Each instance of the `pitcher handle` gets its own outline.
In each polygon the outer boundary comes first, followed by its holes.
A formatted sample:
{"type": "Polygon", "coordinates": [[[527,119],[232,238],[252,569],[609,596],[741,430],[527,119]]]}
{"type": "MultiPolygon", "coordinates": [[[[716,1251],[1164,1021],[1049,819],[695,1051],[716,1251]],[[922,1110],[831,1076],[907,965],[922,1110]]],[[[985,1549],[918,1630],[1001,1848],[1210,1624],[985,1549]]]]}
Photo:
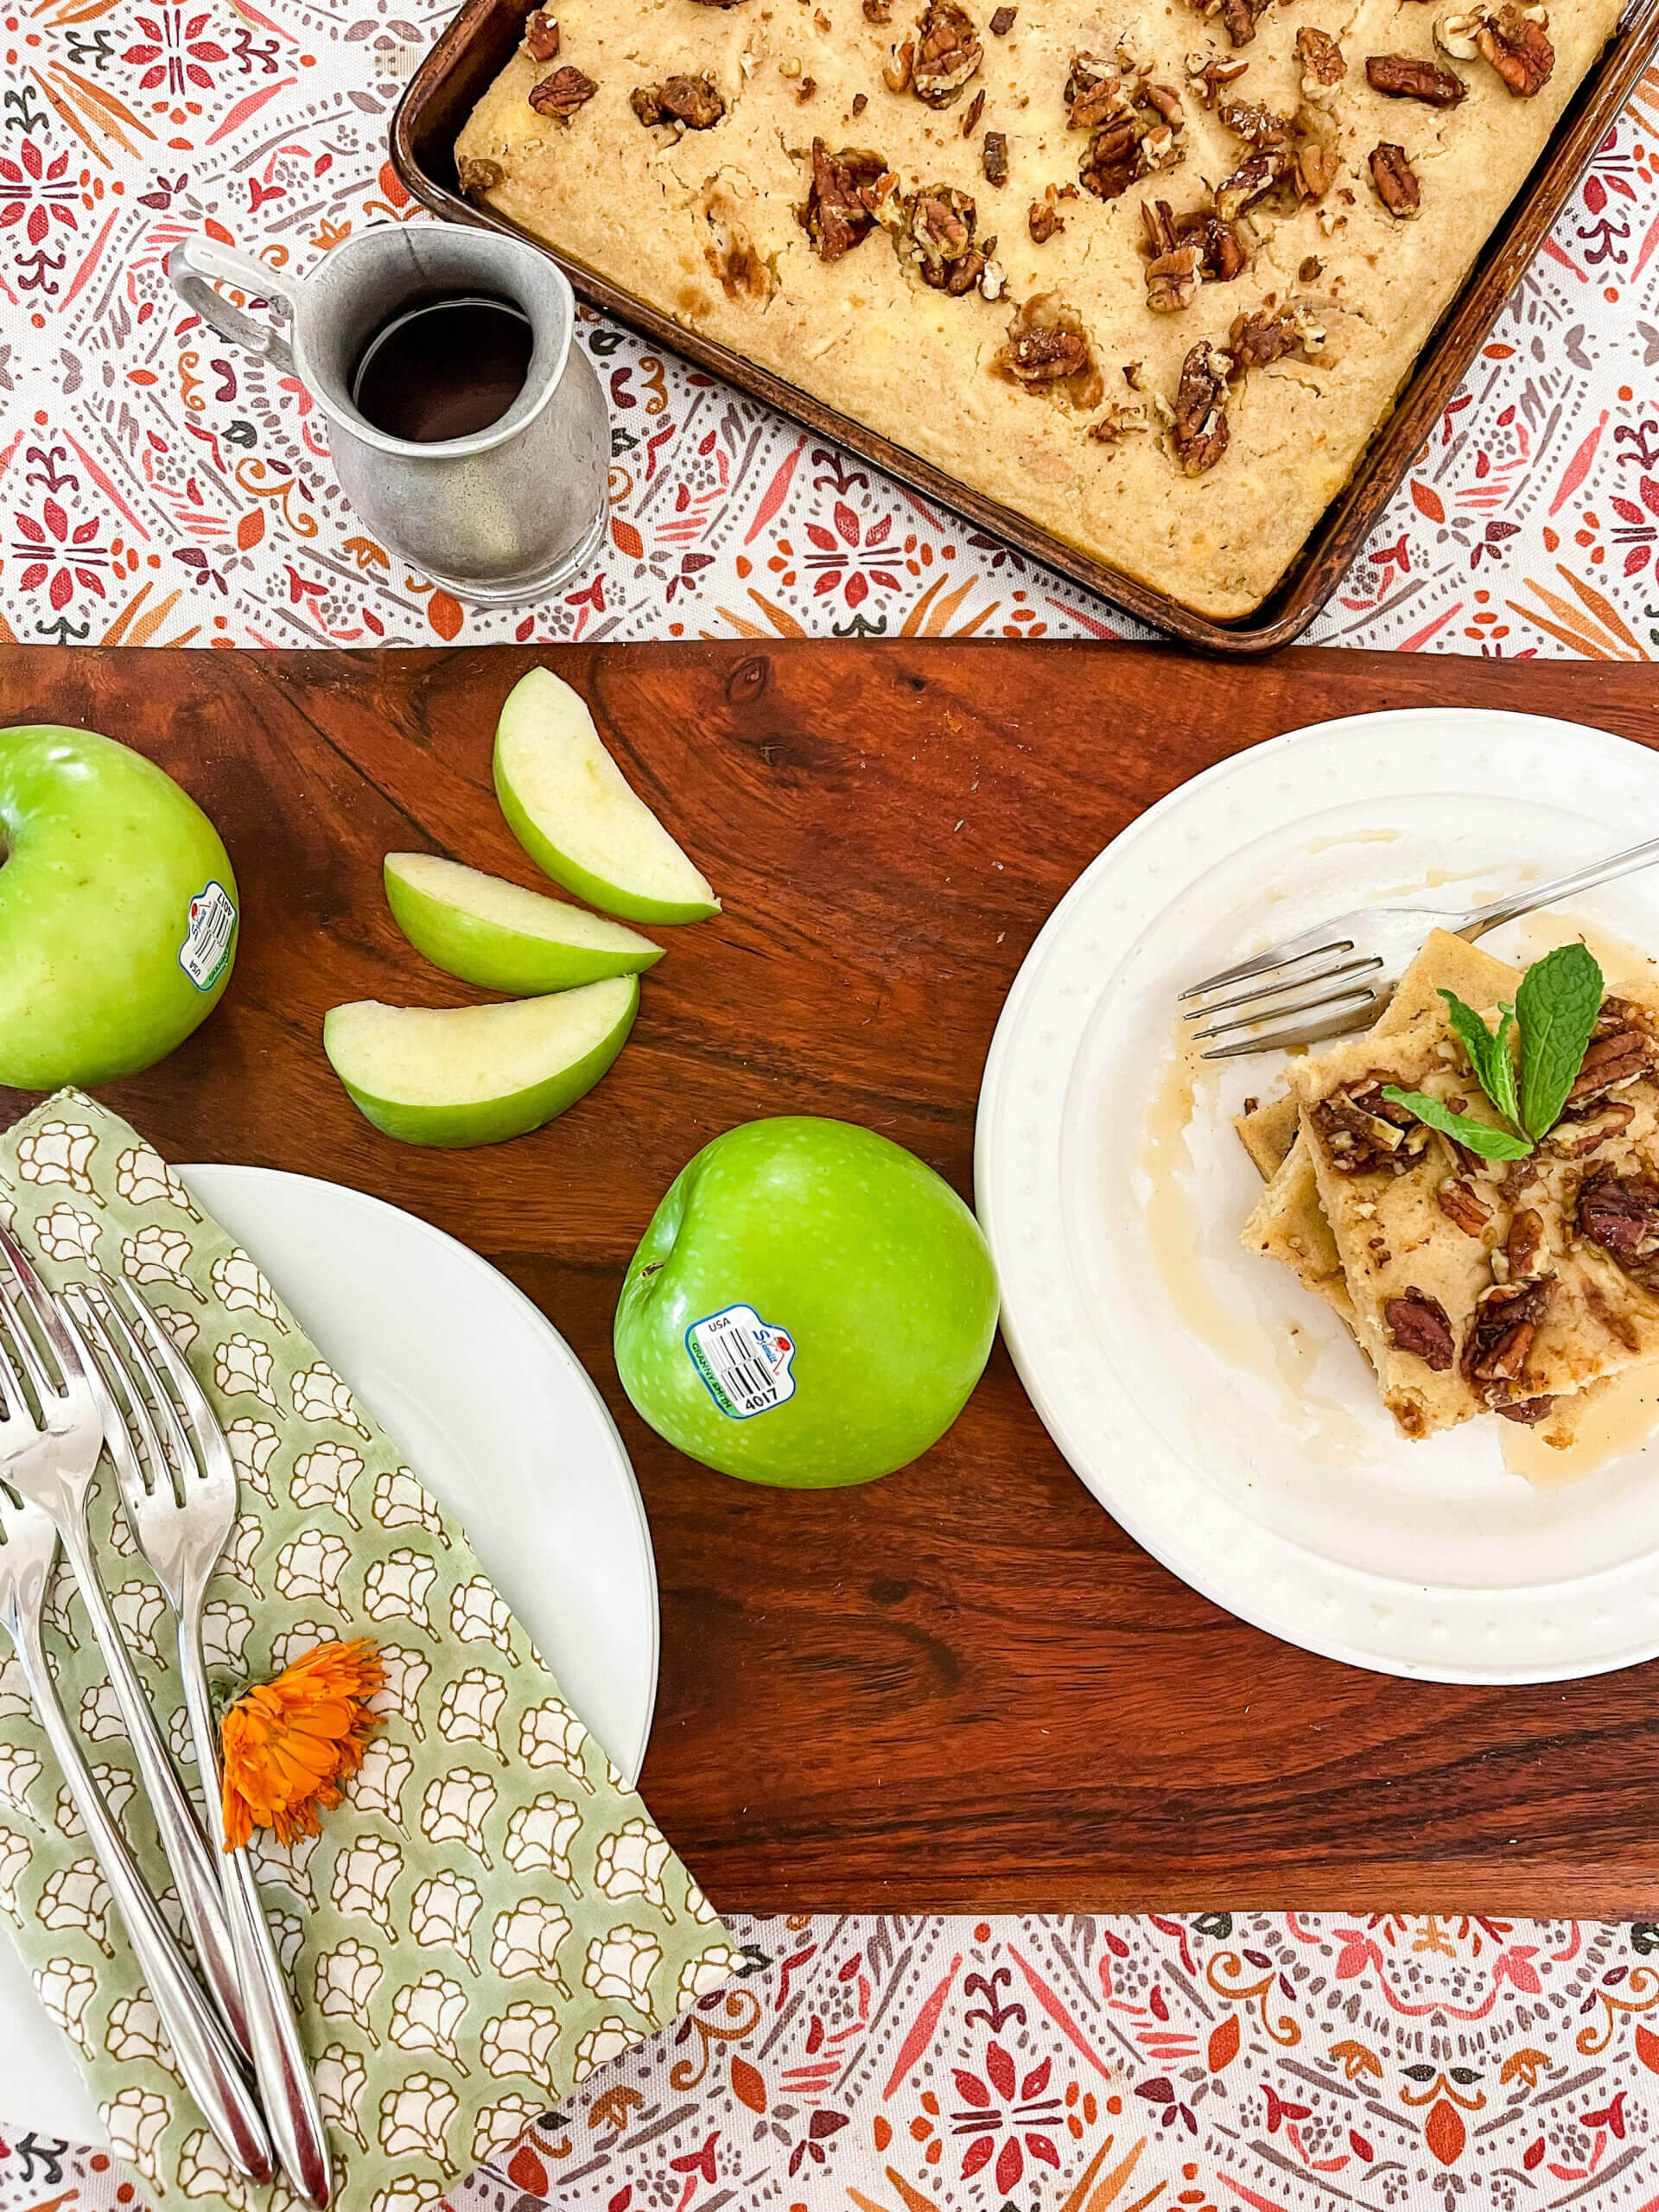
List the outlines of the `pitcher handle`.
{"type": "Polygon", "coordinates": [[[266,264],[204,236],[181,240],[168,256],[168,274],[175,291],[222,338],[271,363],[280,372],[292,374],[295,365],[289,342],[281,333],[233,308],[213,287],[215,281],[232,284],[250,296],[269,300],[273,315],[292,328],[297,280],[291,277],[281,284],[266,264]]]}

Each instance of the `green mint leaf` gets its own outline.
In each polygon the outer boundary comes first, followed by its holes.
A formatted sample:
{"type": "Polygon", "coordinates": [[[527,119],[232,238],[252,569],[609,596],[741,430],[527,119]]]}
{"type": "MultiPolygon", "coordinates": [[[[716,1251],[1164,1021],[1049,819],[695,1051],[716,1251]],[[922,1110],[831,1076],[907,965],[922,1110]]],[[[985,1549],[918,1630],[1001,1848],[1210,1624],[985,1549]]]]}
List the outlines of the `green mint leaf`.
{"type": "Polygon", "coordinates": [[[1508,1043],[1514,1026],[1514,1007],[1506,1003],[1500,1007],[1500,1025],[1495,1037],[1480,1016],[1452,992],[1442,988],[1439,994],[1447,1002],[1451,1024],[1469,1056],[1476,1077],[1486,1096],[1511,1125],[1520,1126],[1515,1061],[1508,1043]]]}
{"type": "Polygon", "coordinates": [[[1535,1139],[1541,1140],[1555,1124],[1581,1067],[1604,994],[1604,978],[1595,960],[1580,943],[1559,947],[1529,968],[1517,993],[1516,1009],[1521,1032],[1522,1126],[1535,1139]]]}
{"type": "Polygon", "coordinates": [[[1404,1090],[1392,1084],[1383,1086],[1382,1096],[1395,1103],[1405,1106],[1421,1120],[1485,1159],[1516,1160],[1529,1155],[1535,1147],[1528,1139],[1474,1118],[1452,1111],[1442,1102],[1426,1093],[1404,1090]]]}

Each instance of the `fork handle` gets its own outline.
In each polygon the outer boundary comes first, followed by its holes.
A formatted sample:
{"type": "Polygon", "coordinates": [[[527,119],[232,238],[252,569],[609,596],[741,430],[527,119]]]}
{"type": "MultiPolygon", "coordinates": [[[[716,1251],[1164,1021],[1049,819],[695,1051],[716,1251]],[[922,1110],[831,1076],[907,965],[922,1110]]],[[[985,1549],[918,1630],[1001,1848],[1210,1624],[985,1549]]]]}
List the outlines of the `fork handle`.
{"type": "MultiPolygon", "coordinates": [[[[283,2171],[302,2200],[320,2210],[329,2203],[333,2186],[326,2129],[284,1976],[276,1951],[248,1850],[241,1847],[223,1854],[224,1889],[239,1980],[245,2004],[256,2078],[270,2133],[283,2171]]],[[[201,1649],[199,1611],[194,1606],[176,1619],[180,1673],[207,1804],[209,1831],[216,1845],[224,1845],[218,1740],[201,1649]]]]}
{"type": "Polygon", "coordinates": [[[6,1620],[39,1720],[63,1776],[190,2094],[238,2171],[258,2183],[271,2179],[275,2165],[257,2106],[239,2069],[229,2040],[189,1971],[153,1897],[138,1872],[62,1709],[40,1637],[38,1621],[14,1614],[6,1620]]]}
{"type": "Polygon", "coordinates": [[[1469,913],[1455,933],[1471,942],[1492,929],[1567,896],[1590,889],[1659,860],[1659,839],[1651,839],[1599,862],[1541,885],[1535,885],[1469,913]]]}
{"type": "Polygon", "coordinates": [[[251,2056],[245,2013],[235,1969],[232,1936],[216,1870],[108,1603],[92,1551],[83,1502],[79,1510],[67,1513],[60,1522],[60,1533],[117,1700],[208,1992],[242,2055],[251,2056]]]}

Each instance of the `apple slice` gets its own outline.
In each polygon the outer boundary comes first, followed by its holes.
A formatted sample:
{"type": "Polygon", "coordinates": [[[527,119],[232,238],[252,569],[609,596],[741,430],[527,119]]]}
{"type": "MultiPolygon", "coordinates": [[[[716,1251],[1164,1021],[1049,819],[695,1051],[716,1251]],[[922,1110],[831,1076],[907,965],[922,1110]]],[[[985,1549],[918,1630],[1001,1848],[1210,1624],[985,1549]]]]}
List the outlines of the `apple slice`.
{"type": "Polygon", "coordinates": [[[625,926],[440,856],[394,852],[384,862],[385,887],[391,912],[411,944],[435,966],[468,982],[524,997],[556,992],[618,975],[645,971],[663,957],[663,949],[625,926]]]}
{"type": "Polygon", "coordinates": [[[404,1141],[450,1148],[508,1140],[543,1124],[583,1096],[610,1068],[632,1028],[640,995],[636,976],[607,979],[552,995],[454,1009],[404,1008],[367,1000],[335,1007],[324,1017],[323,1048],[353,1102],[375,1127],[404,1141]]]}
{"type": "Polygon", "coordinates": [[[605,912],[653,925],[683,924],[705,918],[721,911],[711,887],[626,780],[598,735],[588,708],[578,694],[545,668],[530,671],[509,693],[499,721],[493,758],[495,787],[507,823],[531,858],[556,882],[605,912]]]}

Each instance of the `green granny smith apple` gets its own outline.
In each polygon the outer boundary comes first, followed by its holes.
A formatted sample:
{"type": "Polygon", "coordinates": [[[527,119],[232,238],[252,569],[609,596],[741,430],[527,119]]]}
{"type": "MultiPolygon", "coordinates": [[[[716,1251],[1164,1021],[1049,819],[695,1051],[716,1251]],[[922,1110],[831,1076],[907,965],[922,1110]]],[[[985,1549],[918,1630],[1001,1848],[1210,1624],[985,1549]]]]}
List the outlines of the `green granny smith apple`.
{"type": "Polygon", "coordinates": [[[630,1265],[614,1319],[614,1347],[620,1380],[637,1409],[662,1435],[690,1456],[734,1477],[786,1487],[832,1487],[867,1482],[902,1466],[936,1443],[962,1411],[988,1358],[998,1317],[998,1290],[988,1248],[973,1215],[949,1185],[920,1160],[877,1133],[849,1123],[815,1117],[783,1117],[745,1123],[710,1142],[686,1166],[662,1200],[630,1265]]]}
{"type": "Polygon", "coordinates": [[[366,1000],[336,1007],[324,1017],[325,1052],[353,1102],[376,1128],[406,1142],[454,1148],[500,1141],[524,1134],[561,1114],[593,1088],[617,1058],[633,1023],[640,995],[637,976],[626,975],[537,999],[449,1009],[403,1008],[366,1000]]]}
{"type": "Polygon", "coordinates": [[[396,853],[385,856],[384,880],[391,911],[410,944],[435,966],[480,987],[521,995],[556,992],[613,976],[644,971],[662,958],[663,948],[620,924],[440,856],[396,853]]]}
{"type": "Polygon", "coordinates": [[[0,1084],[34,1090],[99,1084],[147,1068],[179,1046],[211,1013],[228,982],[237,943],[238,888],[223,842],[199,806],[162,771],[135,751],[89,730],[38,724],[0,728],[0,1084]]]}
{"type": "Polygon", "coordinates": [[[629,785],[603,745],[581,696],[544,668],[531,669],[510,692],[499,721],[493,773],[506,823],[533,861],[550,878],[603,912],[651,925],[690,923],[718,913],[721,905],[706,880],[629,785]]]}

